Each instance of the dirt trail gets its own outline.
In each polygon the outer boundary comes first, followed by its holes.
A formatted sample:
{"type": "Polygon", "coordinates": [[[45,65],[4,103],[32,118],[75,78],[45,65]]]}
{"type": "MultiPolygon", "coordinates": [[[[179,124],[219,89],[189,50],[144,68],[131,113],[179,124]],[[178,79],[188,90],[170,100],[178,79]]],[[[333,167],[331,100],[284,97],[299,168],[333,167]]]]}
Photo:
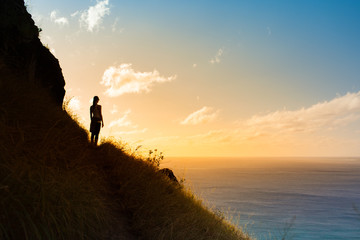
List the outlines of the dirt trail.
{"type": "MultiPolygon", "coordinates": [[[[116,190],[116,186],[112,185],[110,178],[105,177],[105,181],[108,183],[109,195],[109,199],[113,200],[117,206],[113,213],[116,217],[116,222],[111,226],[109,226],[109,229],[103,239],[106,240],[137,240],[138,238],[134,234],[130,232],[130,226],[128,217],[126,215],[126,211],[124,208],[118,201],[121,201],[119,197],[115,194],[116,190]]],[[[112,168],[103,163],[102,161],[104,157],[99,150],[100,150],[101,146],[96,148],[92,148],[91,153],[89,157],[91,162],[92,161],[96,164],[100,171],[104,172],[104,176],[111,176],[111,172],[112,168]]]]}

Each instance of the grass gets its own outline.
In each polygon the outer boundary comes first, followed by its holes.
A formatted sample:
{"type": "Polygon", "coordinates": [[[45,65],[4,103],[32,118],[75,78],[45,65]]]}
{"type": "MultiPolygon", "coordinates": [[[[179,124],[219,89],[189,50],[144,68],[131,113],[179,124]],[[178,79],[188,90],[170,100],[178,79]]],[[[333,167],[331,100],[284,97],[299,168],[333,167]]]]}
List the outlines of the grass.
{"type": "Polygon", "coordinates": [[[87,151],[84,147],[87,143],[87,133],[82,129],[64,112],[54,107],[46,94],[32,86],[13,86],[19,79],[1,77],[0,111],[0,204],[1,211],[0,221],[1,237],[7,239],[72,239],[76,238],[85,239],[99,239],[103,235],[102,231],[111,219],[111,202],[104,198],[104,189],[106,185],[94,164],[87,161],[87,151]]]}
{"type": "Polygon", "coordinates": [[[144,159],[126,153],[122,145],[111,140],[104,141],[97,149],[90,148],[88,133],[67,112],[55,107],[48,95],[41,89],[27,83],[21,77],[6,73],[0,69],[0,228],[0,239],[106,239],[112,235],[125,235],[130,232],[134,239],[199,239],[250,239],[245,234],[225,220],[205,207],[200,200],[189,191],[173,183],[157,172],[157,168],[144,159]]]}

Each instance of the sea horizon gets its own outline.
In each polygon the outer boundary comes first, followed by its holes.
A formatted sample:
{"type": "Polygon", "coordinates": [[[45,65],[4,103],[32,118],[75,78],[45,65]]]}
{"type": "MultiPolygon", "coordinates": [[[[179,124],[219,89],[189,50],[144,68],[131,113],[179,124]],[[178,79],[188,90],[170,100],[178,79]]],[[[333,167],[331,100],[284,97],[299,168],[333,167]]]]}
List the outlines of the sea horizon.
{"type": "Polygon", "coordinates": [[[185,179],[184,185],[192,190],[198,198],[203,200],[204,204],[214,211],[225,216],[231,222],[258,239],[267,239],[280,238],[287,233],[287,239],[359,239],[360,233],[360,214],[356,211],[356,207],[360,207],[360,194],[357,189],[360,184],[360,157],[327,157],[259,158],[215,158],[167,158],[161,166],[172,168],[177,177],[185,179]]]}

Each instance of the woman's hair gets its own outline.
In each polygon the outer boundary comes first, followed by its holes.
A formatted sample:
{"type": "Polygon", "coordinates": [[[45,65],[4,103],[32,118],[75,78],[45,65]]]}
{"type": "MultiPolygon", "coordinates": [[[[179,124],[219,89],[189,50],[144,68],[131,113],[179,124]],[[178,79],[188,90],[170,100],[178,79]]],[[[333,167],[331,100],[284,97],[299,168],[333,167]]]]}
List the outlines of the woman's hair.
{"type": "Polygon", "coordinates": [[[93,104],[94,106],[96,101],[97,103],[99,101],[99,97],[98,96],[94,96],[93,100],[93,104]]]}

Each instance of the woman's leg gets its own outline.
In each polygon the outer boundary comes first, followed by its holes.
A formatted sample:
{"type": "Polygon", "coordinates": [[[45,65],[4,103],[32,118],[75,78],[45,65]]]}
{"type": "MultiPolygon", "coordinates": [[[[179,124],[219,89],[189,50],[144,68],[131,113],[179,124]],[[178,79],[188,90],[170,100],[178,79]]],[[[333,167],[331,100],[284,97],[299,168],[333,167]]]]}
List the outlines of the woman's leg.
{"type": "Polygon", "coordinates": [[[95,146],[97,146],[98,140],[98,138],[99,134],[96,134],[95,137],[95,146]]]}
{"type": "Polygon", "coordinates": [[[93,144],[94,140],[94,133],[91,133],[91,144],[93,144]]]}

